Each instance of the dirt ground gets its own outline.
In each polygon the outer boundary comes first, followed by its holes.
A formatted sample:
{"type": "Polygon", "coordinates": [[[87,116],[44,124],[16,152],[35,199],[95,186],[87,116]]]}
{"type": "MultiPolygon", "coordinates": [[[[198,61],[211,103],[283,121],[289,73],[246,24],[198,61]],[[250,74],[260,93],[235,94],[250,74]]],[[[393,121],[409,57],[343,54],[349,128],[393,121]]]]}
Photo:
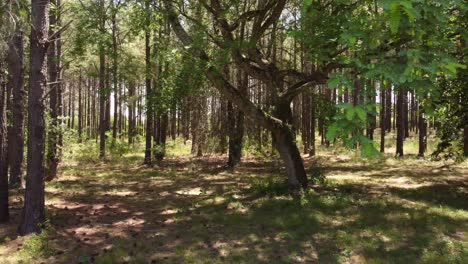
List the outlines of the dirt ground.
{"type": "Polygon", "coordinates": [[[159,165],[151,168],[140,165],[140,157],[130,155],[122,162],[95,163],[65,162],[60,169],[60,178],[46,185],[47,199],[48,232],[36,237],[17,237],[16,232],[22,205],[22,191],[13,192],[10,224],[0,228],[0,263],[419,263],[462,263],[468,260],[468,168],[466,164],[447,164],[414,159],[371,162],[356,161],[350,157],[330,155],[315,159],[305,158],[310,175],[326,175],[326,184],[314,187],[302,194],[291,195],[283,184],[283,175],[278,161],[265,161],[248,156],[237,169],[229,170],[223,165],[225,157],[220,156],[197,159],[185,157],[170,158],[159,165]]]}

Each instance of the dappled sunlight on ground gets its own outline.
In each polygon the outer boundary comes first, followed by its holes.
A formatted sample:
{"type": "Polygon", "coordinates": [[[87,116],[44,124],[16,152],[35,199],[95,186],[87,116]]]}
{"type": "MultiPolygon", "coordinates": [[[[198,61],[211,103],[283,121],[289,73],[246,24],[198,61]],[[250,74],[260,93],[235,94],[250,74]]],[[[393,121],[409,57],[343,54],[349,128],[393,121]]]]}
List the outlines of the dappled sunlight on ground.
{"type": "MultiPolygon", "coordinates": [[[[453,262],[467,260],[468,204],[468,165],[464,164],[447,164],[422,160],[404,160],[395,163],[392,159],[373,161],[361,161],[349,156],[328,154],[317,158],[305,157],[305,163],[310,170],[320,168],[327,177],[327,185],[313,187],[301,195],[290,195],[284,184],[283,170],[278,169],[278,160],[264,161],[249,155],[238,168],[229,169],[224,166],[225,157],[219,156],[198,159],[189,157],[171,158],[154,167],[141,166],[141,160],[89,164],[85,166],[76,162],[66,162],[61,168],[61,177],[47,185],[47,212],[52,228],[49,238],[52,253],[33,257],[45,263],[149,263],[263,263],[357,263],[377,261],[403,263],[453,262]]],[[[14,191],[12,199],[12,220],[10,225],[0,230],[0,263],[17,263],[19,250],[29,238],[16,238],[15,230],[22,202],[22,192],[14,191]]]]}

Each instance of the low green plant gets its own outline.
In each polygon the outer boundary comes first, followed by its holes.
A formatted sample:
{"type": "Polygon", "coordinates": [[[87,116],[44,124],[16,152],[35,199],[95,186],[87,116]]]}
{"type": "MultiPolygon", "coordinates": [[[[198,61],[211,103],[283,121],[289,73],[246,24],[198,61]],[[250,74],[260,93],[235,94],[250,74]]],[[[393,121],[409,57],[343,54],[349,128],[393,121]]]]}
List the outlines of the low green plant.
{"type": "Polygon", "coordinates": [[[23,247],[19,250],[17,254],[18,254],[23,258],[31,258],[31,259],[40,257],[45,258],[49,257],[55,254],[55,250],[53,245],[50,241],[50,237],[55,231],[48,220],[43,226],[40,233],[29,235],[31,236],[27,237],[23,244],[23,247]]]}

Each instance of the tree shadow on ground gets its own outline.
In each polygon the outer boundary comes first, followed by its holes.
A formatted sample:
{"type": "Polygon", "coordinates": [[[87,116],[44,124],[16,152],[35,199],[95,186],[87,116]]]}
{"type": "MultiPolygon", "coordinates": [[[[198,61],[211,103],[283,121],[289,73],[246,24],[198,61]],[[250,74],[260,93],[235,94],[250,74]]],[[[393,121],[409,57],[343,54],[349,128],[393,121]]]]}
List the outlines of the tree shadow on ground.
{"type": "MultiPolygon", "coordinates": [[[[407,263],[439,261],[453,262],[466,260],[465,235],[467,228],[466,192],[459,190],[460,182],[448,182],[443,186],[436,185],[411,189],[387,188],[376,188],[366,182],[350,183],[344,182],[313,189],[301,195],[290,195],[282,184],[283,179],[271,164],[258,161],[247,162],[232,170],[224,170],[222,161],[181,159],[166,161],[156,168],[150,168],[136,164],[97,164],[83,168],[69,167],[60,179],[48,185],[48,214],[56,232],[50,237],[56,253],[44,261],[51,263],[288,263],[326,263],[375,261],[397,263],[407,263]],[[437,208],[440,203],[448,208],[437,208]]],[[[17,219],[19,211],[13,213],[17,219]]]]}

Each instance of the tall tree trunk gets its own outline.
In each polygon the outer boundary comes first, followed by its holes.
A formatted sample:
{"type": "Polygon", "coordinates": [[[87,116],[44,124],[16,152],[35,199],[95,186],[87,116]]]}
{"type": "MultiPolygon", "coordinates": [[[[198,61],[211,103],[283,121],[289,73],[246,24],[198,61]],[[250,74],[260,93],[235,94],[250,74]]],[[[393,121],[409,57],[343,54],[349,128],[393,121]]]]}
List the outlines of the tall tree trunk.
{"type": "Polygon", "coordinates": [[[385,126],[387,131],[385,132],[390,132],[392,127],[392,87],[390,84],[386,90],[386,96],[385,94],[386,99],[386,103],[385,101],[386,106],[385,111],[386,116],[385,119],[385,126]]]}
{"type": "Polygon", "coordinates": [[[303,149],[303,153],[305,154],[309,154],[310,150],[310,139],[311,138],[310,131],[310,123],[311,119],[310,112],[311,114],[310,96],[311,98],[310,94],[311,93],[306,92],[302,93],[302,133],[303,149]]]}
{"type": "MultiPolygon", "coordinates": [[[[376,91],[375,86],[375,82],[371,80],[368,80],[367,83],[366,87],[367,103],[373,104],[372,105],[373,112],[377,111],[376,110],[374,104],[375,106],[376,94],[375,96],[376,91]]],[[[376,118],[375,114],[371,113],[367,113],[367,127],[366,134],[369,139],[373,140],[374,138],[374,130],[376,126],[376,118]]]]}
{"type": "MultiPolygon", "coordinates": [[[[112,14],[112,51],[113,59],[112,68],[114,99],[114,116],[112,130],[112,134],[113,142],[115,142],[117,136],[118,114],[118,110],[119,106],[118,101],[118,67],[117,34],[117,22],[116,20],[117,10],[111,10],[112,14]]],[[[111,1],[112,8],[115,9],[114,5],[114,1],[111,1]]]]}
{"type": "Polygon", "coordinates": [[[397,130],[396,149],[396,156],[401,157],[403,156],[403,143],[405,135],[405,123],[404,112],[405,114],[404,106],[405,98],[404,100],[406,89],[403,87],[399,87],[398,92],[398,96],[396,104],[396,126],[397,130]]]}
{"type": "Polygon", "coordinates": [[[80,143],[82,142],[82,138],[83,120],[83,112],[82,93],[82,81],[83,83],[82,76],[82,72],[81,67],[79,72],[78,89],[78,143],[80,143]]]}
{"type": "Polygon", "coordinates": [[[315,138],[316,122],[316,110],[315,87],[312,91],[311,96],[310,106],[311,104],[310,115],[310,153],[309,151],[310,156],[315,156],[316,152],[315,138]]]}
{"type": "Polygon", "coordinates": [[[9,44],[8,61],[8,66],[10,77],[8,84],[12,92],[12,102],[11,106],[12,114],[12,124],[8,140],[8,159],[10,171],[10,186],[21,186],[23,170],[23,161],[24,157],[23,153],[24,145],[24,99],[25,95],[24,84],[23,47],[23,33],[17,31],[9,44]]]}
{"type": "Polygon", "coordinates": [[[32,23],[30,41],[30,66],[28,100],[28,138],[27,169],[25,199],[21,220],[18,231],[20,235],[24,235],[39,231],[42,223],[45,221],[44,178],[44,158],[45,136],[44,109],[43,99],[46,82],[46,58],[48,42],[48,1],[40,0],[31,0],[31,19],[32,23]]]}
{"type": "MultiPolygon", "coordinates": [[[[210,66],[205,69],[205,75],[218,90],[221,94],[227,97],[243,111],[245,115],[256,121],[261,125],[270,130],[272,134],[278,150],[285,164],[288,177],[289,185],[293,188],[307,187],[307,179],[302,159],[299,151],[295,142],[295,136],[290,127],[292,119],[290,104],[294,97],[290,98],[280,97],[275,104],[274,118],[268,115],[261,109],[254,104],[226,79],[220,71],[214,66],[210,66]]],[[[193,46],[193,40],[187,33],[179,21],[169,1],[164,1],[166,6],[168,17],[174,31],[183,44],[193,46]]],[[[195,47],[191,52],[206,62],[210,63],[209,56],[201,49],[195,47]]],[[[279,94],[284,86],[284,80],[282,80],[266,78],[265,80],[274,83],[274,87],[279,94]]],[[[286,2],[282,1],[280,7],[286,2]]]]}
{"type": "Polygon", "coordinates": [[[409,100],[408,91],[406,88],[403,97],[403,108],[404,130],[404,139],[408,138],[409,136],[409,100]]]}
{"type": "MultiPolygon", "coordinates": [[[[151,165],[151,159],[152,137],[153,111],[152,106],[151,97],[152,93],[151,88],[151,80],[150,76],[151,70],[150,51],[151,53],[150,44],[150,29],[146,27],[145,36],[145,60],[146,68],[145,73],[146,95],[146,134],[145,149],[144,164],[151,165]]],[[[150,4],[149,0],[146,0],[145,3],[147,11],[149,13],[150,4]]],[[[147,21],[147,27],[149,27],[149,21],[147,21]]]]}
{"type": "MultiPolygon", "coordinates": [[[[105,51],[105,47],[102,39],[99,44],[99,137],[100,155],[100,159],[104,160],[106,156],[105,149],[106,141],[107,119],[106,121],[107,113],[106,115],[107,109],[106,104],[108,93],[106,87],[106,70],[105,51]]],[[[106,21],[105,16],[105,0],[100,0],[100,13],[101,15],[99,28],[100,34],[104,35],[106,31],[105,26],[106,21]]]]}
{"type": "MultiPolygon", "coordinates": [[[[58,145],[59,129],[60,129],[58,117],[58,101],[60,100],[58,96],[59,85],[60,57],[57,46],[57,40],[51,40],[48,50],[48,60],[47,58],[48,66],[49,78],[48,82],[50,83],[49,88],[49,104],[50,126],[48,130],[48,135],[45,177],[45,181],[49,181],[55,178],[57,174],[57,169],[59,160],[57,147],[58,145]]],[[[49,34],[53,35],[56,28],[59,26],[57,13],[59,8],[56,0],[52,0],[52,4],[54,5],[54,10],[50,14],[49,18],[50,22],[49,34]]],[[[60,38],[59,34],[56,38],[60,38]]],[[[72,125],[73,127],[74,120],[73,119],[72,125]]]]}
{"type": "Polygon", "coordinates": [[[380,82],[380,99],[381,103],[380,114],[380,130],[381,128],[380,135],[380,152],[383,153],[385,152],[385,133],[387,128],[386,125],[386,117],[387,115],[386,110],[387,110],[386,106],[386,102],[387,90],[384,85],[384,82],[380,82]]]}
{"type": "Polygon", "coordinates": [[[5,83],[6,75],[3,70],[3,66],[0,60],[0,223],[8,222],[9,218],[8,183],[8,156],[6,116],[6,93],[7,87],[5,83]]]}
{"type": "Polygon", "coordinates": [[[135,134],[135,98],[135,85],[132,81],[129,83],[128,92],[128,110],[129,114],[128,121],[129,122],[128,127],[128,140],[129,144],[133,144],[134,143],[133,138],[135,134]]]}
{"type": "MultiPolygon", "coordinates": [[[[241,161],[244,131],[244,116],[243,112],[233,106],[230,101],[228,104],[228,119],[230,123],[229,128],[229,146],[228,167],[234,167],[241,161]]],[[[248,78],[248,74],[239,69],[238,70],[237,77],[239,86],[238,87],[242,94],[246,95],[248,87],[249,82],[248,78]]]]}

